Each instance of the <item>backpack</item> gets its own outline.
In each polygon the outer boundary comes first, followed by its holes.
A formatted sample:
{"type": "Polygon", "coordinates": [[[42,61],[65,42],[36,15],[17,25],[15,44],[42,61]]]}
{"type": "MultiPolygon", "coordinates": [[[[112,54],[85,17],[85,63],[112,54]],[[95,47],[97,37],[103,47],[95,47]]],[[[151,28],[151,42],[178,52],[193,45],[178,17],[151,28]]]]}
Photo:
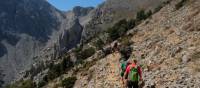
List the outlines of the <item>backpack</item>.
{"type": "Polygon", "coordinates": [[[127,66],[127,61],[123,61],[122,63],[121,61],[121,69],[125,71],[127,66]]]}
{"type": "Polygon", "coordinates": [[[128,75],[128,80],[129,80],[134,82],[139,81],[139,75],[137,66],[133,67],[132,67],[128,75]]]}
{"type": "Polygon", "coordinates": [[[121,76],[123,77],[124,74],[126,70],[127,64],[127,63],[128,62],[125,61],[121,62],[121,68],[122,72],[121,70],[121,76]]]}

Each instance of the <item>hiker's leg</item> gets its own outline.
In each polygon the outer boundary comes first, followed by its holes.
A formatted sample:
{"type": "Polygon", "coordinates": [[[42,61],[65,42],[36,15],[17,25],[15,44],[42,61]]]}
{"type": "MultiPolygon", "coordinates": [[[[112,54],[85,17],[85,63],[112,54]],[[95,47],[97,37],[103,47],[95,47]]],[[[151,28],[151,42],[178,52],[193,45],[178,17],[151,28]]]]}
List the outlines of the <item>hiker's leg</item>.
{"type": "Polygon", "coordinates": [[[132,84],[131,81],[127,81],[127,86],[128,88],[132,88],[132,84]]]}
{"type": "Polygon", "coordinates": [[[138,82],[133,82],[133,88],[139,88],[139,86],[138,82]]]}

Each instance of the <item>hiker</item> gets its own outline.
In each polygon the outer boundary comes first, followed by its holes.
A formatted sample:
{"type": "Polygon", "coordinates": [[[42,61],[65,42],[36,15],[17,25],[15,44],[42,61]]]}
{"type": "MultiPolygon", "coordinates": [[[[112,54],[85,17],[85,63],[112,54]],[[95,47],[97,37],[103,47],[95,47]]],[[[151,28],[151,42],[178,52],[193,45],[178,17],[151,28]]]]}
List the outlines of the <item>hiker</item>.
{"type": "Polygon", "coordinates": [[[118,52],[119,50],[120,45],[117,41],[113,43],[115,44],[112,45],[112,52],[115,53],[113,52],[118,52]]]}
{"type": "Polygon", "coordinates": [[[124,74],[126,70],[127,66],[129,66],[131,63],[127,61],[129,58],[132,52],[132,49],[128,46],[126,47],[121,47],[122,49],[120,51],[121,55],[120,62],[121,74],[120,72],[121,79],[124,85],[125,84],[124,86],[126,86],[124,78],[123,79],[124,75],[124,74]]]}
{"type": "MultiPolygon", "coordinates": [[[[124,72],[125,74],[126,69],[131,63],[127,61],[128,60],[124,58],[121,62],[120,60],[121,73],[120,72],[121,79],[124,85],[125,83],[125,81],[123,77],[124,77],[124,72]]],[[[125,86],[126,86],[126,85],[125,84],[125,86]]]]}
{"type": "Polygon", "coordinates": [[[127,67],[124,75],[124,79],[128,80],[127,81],[127,87],[130,88],[139,88],[139,81],[142,81],[142,72],[141,67],[137,65],[137,60],[135,60],[131,61],[131,64],[127,67]]]}

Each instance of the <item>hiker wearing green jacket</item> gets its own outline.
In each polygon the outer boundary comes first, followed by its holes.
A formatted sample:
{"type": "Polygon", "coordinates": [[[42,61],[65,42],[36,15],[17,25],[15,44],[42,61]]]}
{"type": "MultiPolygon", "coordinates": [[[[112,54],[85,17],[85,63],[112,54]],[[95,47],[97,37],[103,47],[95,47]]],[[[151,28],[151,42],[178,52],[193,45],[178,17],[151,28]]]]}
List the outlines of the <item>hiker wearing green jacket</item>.
{"type": "Polygon", "coordinates": [[[121,61],[120,62],[121,74],[120,72],[121,79],[124,85],[125,86],[126,86],[125,81],[123,77],[124,77],[124,74],[126,70],[127,66],[129,66],[129,64],[132,64],[126,60],[130,59],[129,58],[132,52],[132,51],[131,47],[127,46],[128,47],[121,47],[120,51],[121,55],[121,60],[120,58],[121,61]]]}
{"type": "Polygon", "coordinates": [[[133,62],[129,65],[127,67],[124,75],[124,79],[128,80],[127,81],[127,87],[130,88],[139,88],[139,81],[142,81],[142,72],[141,67],[137,65],[137,60],[133,60],[133,62]]]}
{"type": "Polygon", "coordinates": [[[126,60],[122,60],[120,63],[121,63],[120,68],[121,66],[121,74],[120,72],[121,79],[123,83],[124,84],[125,84],[124,77],[123,79],[127,66],[129,66],[131,63],[126,60]]]}

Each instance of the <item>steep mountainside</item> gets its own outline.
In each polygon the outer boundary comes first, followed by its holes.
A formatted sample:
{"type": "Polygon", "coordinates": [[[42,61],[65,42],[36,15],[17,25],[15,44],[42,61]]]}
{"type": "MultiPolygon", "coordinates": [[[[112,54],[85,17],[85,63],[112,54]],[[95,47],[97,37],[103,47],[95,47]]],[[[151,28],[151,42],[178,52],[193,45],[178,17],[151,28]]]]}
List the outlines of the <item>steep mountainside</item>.
{"type": "Polygon", "coordinates": [[[84,27],[82,35],[82,42],[86,42],[92,38],[97,34],[108,29],[110,27],[115,23],[122,19],[126,18],[127,19],[134,18],[134,17],[138,11],[142,10],[140,9],[145,9],[146,11],[151,10],[153,11],[154,9],[155,8],[161,5],[165,0],[107,0],[102,4],[98,6],[100,7],[97,8],[89,14],[92,18],[90,20],[84,27]]]}
{"type": "MultiPolygon", "coordinates": [[[[128,31],[126,36],[121,36],[122,39],[124,37],[131,42],[132,42],[131,46],[133,50],[131,57],[128,59],[137,59],[142,67],[143,69],[143,78],[145,83],[144,88],[182,88],[186,87],[191,88],[196,88],[200,87],[200,81],[199,76],[200,70],[199,66],[200,52],[200,12],[200,0],[179,0],[175,1],[173,0],[167,3],[161,10],[153,15],[149,18],[143,21],[137,26],[129,31],[128,31]]],[[[119,53],[115,53],[107,54],[102,52],[102,50],[99,50],[93,55],[85,60],[83,64],[75,66],[69,71],[52,81],[47,84],[44,88],[52,88],[64,85],[67,86],[71,83],[72,84],[74,82],[65,82],[66,78],[73,77],[77,78],[74,84],[74,88],[121,88],[123,85],[119,77],[120,77],[119,59],[121,57],[119,53]]],[[[126,42],[126,39],[122,40],[118,39],[121,43],[126,42]]],[[[71,81],[70,78],[66,80],[71,81]]]]}
{"type": "MultiPolygon", "coordinates": [[[[145,84],[145,88],[166,88],[164,87],[172,88],[176,87],[181,88],[183,87],[196,88],[200,87],[199,82],[200,84],[199,76],[200,78],[199,71],[199,64],[200,55],[199,57],[200,47],[200,30],[199,32],[200,22],[200,1],[196,0],[189,0],[179,8],[177,4],[181,2],[181,0],[177,1],[173,1],[169,4],[163,8],[157,13],[150,18],[146,20],[139,25],[133,29],[128,32],[134,35],[130,39],[133,43],[132,47],[134,51],[132,52],[133,56],[129,59],[138,59],[140,64],[143,66],[143,77],[145,84]]],[[[89,70],[86,70],[81,73],[81,71],[77,76],[77,80],[74,87],[81,88],[90,88],[88,87],[100,88],[104,87],[106,88],[110,88],[114,87],[119,88],[122,86],[120,79],[113,76],[119,75],[119,68],[112,68],[112,64],[117,67],[119,62],[112,61],[113,58],[117,59],[121,56],[114,57],[116,56],[109,55],[108,57],[113,56],[110,58],[106,57],[99,61],[94,65],[89,68],[89,70]]]]}

